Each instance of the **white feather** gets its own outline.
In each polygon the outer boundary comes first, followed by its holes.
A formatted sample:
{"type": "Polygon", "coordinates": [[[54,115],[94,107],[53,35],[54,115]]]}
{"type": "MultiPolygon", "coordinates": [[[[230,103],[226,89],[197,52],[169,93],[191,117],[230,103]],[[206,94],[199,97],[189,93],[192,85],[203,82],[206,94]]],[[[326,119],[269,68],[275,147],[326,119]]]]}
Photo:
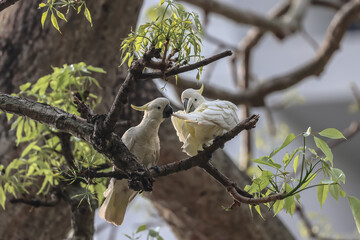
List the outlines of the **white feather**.
{"type": "MultiPolygon", "coordinates": [[[[237,107],[231,102],[221,100],[207,101],[202,97],[202,103],[196,107],[193,112],[188,113],[181,111],[174,113],[171,119],[180,141],[183,142],[182,150],[190,156],[196,155],[198,151],[203,150],[203,145],[207,146],[211,144],[214,138],[222,135],[236,126],[240,121],[237,113],[238,111],[237,107]]],[[[186,98],[191,98],[191,91],[185,90],[187,93],[186,98]]],[[[199,100],[199,93],[194,92],[199,100]]]]}
{"type": "MultiPolygon", "coordinates": [[[[153,108],[150,103],[149,108],[145,113],[143,119],[140,124],[127,130],[122,137],[122,140],[125,145],[136,157],[138,161],[148,167],[155,165],[159,157],[160,149],[160,143],[158,135],[158,130],[161,123],[164,120],[162,111],[159,111],[157,107],[160,105],[164,108],[170,102],[165,98],[158,98],[152,101],[152,103],[156,104],[153,108]]],[[[99,210],[99,216],[107,221],[117,225],[121,225],[123,221],[126,211],[128,205],[137,194],[137,192],[129,189],[127,180],[121,180],[111,179],[107,189],[104,193],[105,200],[99,210]]]]}

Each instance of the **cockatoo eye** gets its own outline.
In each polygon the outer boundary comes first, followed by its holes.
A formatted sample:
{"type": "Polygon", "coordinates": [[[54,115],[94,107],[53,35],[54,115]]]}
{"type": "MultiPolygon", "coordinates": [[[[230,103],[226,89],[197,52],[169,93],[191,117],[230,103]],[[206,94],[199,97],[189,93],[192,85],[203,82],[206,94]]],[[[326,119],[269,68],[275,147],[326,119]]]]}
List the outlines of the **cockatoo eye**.
{"type": "Polygon", "coordinates": [[[197,101],[197,98],[193,99],[196,101],[197,101]]]}
{"type": "Polygon", "coordinates": [[[160,110],[162,108],[159,106],[156,108],[160,110]]]}

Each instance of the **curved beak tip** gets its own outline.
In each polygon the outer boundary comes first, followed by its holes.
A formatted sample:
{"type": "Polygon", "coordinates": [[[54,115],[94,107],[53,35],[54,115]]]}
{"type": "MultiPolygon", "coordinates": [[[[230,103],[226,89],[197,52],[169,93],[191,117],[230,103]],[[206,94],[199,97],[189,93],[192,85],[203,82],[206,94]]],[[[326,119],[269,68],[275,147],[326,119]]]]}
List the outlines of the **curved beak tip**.
{"type": "Polygon", "coordinates": [[[173,114],[173,110],[171,106],[170,105],[166,105],[166,107],[164,109],[163,114],[163,118],[168,118],[173,114]]]}

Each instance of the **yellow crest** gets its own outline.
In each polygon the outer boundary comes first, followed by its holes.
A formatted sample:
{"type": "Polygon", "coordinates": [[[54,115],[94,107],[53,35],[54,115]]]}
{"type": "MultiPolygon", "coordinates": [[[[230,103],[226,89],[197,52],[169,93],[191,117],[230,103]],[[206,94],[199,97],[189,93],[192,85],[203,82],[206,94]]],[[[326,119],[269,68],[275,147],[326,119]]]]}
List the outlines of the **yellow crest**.
{"type": "Polygon", "coordinates": [[[146,111],[147,110],[149,105],[151,102],[148,103],[142,106],[136,106],[132,104],[131,103],[131,108],[135,109],[133,110],[142,111],[146,111]]]}
{"type": "Polygon", "coordinates": [[[201,87],[198,91],[197,89],[198,93],[202,95],[204,89],[204,85],[203,83],[201,87]]]}

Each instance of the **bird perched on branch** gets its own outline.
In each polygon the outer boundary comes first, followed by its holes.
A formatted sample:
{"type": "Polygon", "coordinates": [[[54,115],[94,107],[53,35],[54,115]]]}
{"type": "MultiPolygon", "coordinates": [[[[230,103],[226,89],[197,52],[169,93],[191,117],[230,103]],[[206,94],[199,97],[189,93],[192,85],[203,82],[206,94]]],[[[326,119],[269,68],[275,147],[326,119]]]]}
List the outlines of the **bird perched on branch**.
{"type": "MultiPolygon", "coordinates": [[[[157,98],[141,107],[131,105],[132,108],[139,111],[144,111],[144,115],[140,124],[127,130],[122,137],[122,141],[126,146],[136,157],[138,161],[147,167],[154,165],[158,161],[160,150],[160,143],[158,135],[158,131],[161,123],[172,114],[173,111],[167,98],[157,98]]],[[[117,225],[121,225],[123,221],[127,206],[133,200],[137,193],[137,192],[128,188],[128,180],[118,180],[114,179],[111,179],[107,189],[104,193],[105,198],[106,198],[99,210],[99,216],[107,221],[117,225]]]]}
{"type": "Polygon", "coordinates": [[[221,100],[207,101],[202,95],[204,87],[203,85],[199,90],[191,89],[187,89],[183,91],[181,97],[184,107],[184,111],[178,111],[172,115],[171,120],[176,131],[180,141],[184,143],[182,147],[183,151],[190,156],[196,155],[199,151],[203,150],[203,146],[209,146],[215,137],[222,135],[236,126],[240,121],[237,113],[238,109],[234,104],[228,101],[221,100]]]}

